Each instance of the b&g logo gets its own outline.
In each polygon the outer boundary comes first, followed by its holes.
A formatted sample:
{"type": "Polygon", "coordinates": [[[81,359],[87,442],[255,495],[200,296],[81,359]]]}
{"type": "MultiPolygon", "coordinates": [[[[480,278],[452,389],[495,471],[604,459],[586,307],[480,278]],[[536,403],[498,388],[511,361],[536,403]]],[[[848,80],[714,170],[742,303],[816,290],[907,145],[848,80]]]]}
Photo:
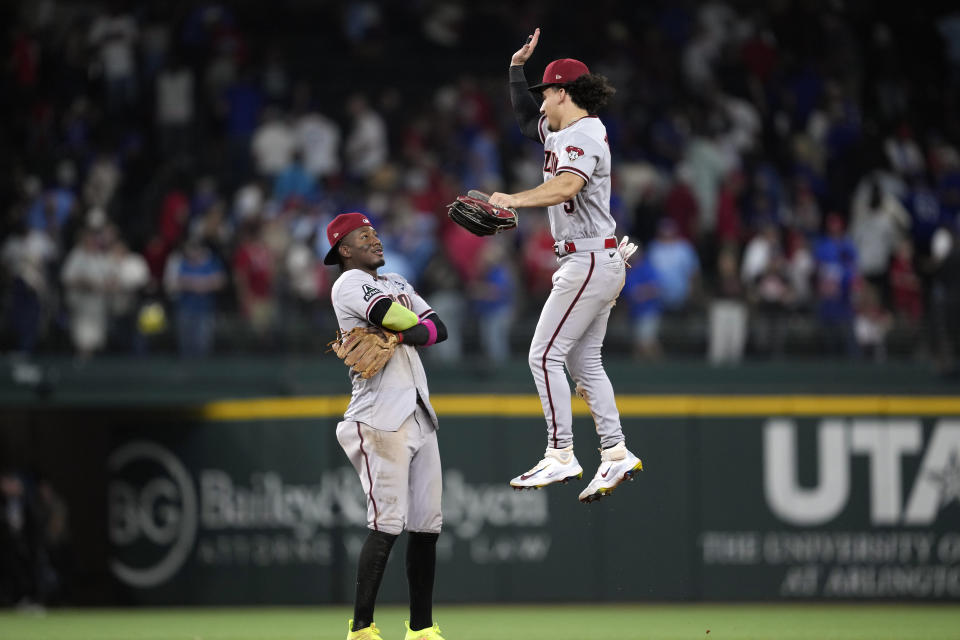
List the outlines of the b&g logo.
{"type": "Polygon", "coordinates": [[[192,550],[197,532],[197,496],[193,480],[181,462],[170,451],[155,443],[135,440],[116,449],[107,461],[111,479],[108,486],[109,514],[109,535],[114,551],[110,567],[117,578],[128,585],[141,588],[156,586],[165,582],[177,572],[192,550]]]}

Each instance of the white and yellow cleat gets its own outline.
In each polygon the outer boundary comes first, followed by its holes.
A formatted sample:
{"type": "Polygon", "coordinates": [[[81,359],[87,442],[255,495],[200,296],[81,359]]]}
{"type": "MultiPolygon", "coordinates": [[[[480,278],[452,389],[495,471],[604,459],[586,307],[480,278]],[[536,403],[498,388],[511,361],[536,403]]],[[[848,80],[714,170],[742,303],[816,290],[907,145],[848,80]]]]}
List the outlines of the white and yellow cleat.
{"type": "Polygon", "coordinates": [[[584,490],[580,493],[579,498],[580,502],[589,503],[595,501],[613,492],[616,487],[626,480],[632,480],[636,474],[643,469],[642,460],[626,449],[624,441],[601,452],[601,463],[594,477],[584,490]]]}
{"type": "Polygon", "coordinates": [[[547,448],[543,459],[527,472],[516,477],[510,481],[510,485],[516,490],[533,489],[538,489],[554,483],[564,483],[575,478],[582,478],[583,470],[573,452],[573,445],[561,449],[547,448]]]}

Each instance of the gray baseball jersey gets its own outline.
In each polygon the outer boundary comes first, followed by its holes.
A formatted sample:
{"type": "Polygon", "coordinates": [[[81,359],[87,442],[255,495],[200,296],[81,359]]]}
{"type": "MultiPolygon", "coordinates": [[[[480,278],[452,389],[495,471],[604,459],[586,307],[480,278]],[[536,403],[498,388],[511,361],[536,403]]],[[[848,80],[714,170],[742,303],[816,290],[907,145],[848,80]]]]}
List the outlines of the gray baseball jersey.
{"type": "Polygon", "coordinates": [[[605,127],[597,116],[585,116],[557,132],[549,131],[546,116],[542,116],[538,123],[540,138],[544,145],[544,181],[548,181],[560,173],[569,172],[581,177],[586,183],[572,200],[547,208],[553,237],[558,241],[568,241],[580,238],[601,238],[614,236],[615,222],[609,211],[611,180],[611,156],[605,127]]]}
{"type": "MultiPolygon", "coordinates": [[[[352,397],[343,419],[337,426],[337,439],[359,476],[367,501],[368,528],[397,535],[403,530],[439,533],[442,526],[442,477],[437,435],[437,417],[430,403],[425,372],[415,347],[400,344],[387,364],[379,373],[367,380],[351,370],[352,397]]],[[[358,326],[370,326],[369,313],[379,300],[390,299],[410,309],[421,319],[434,312],[401,275],[390,273],[375,277],[357,268],[342,273],[333,286],[331,296],[340,328],[346,331],[358,326]]]]}
{"type": "MultiPolygon", "coordinates": [[[[430,403],[425,371],[416,348],[401,344],[387,364],[378,374],[366,380],[351,370],[352,398],[343,419],[350,421],[358,421],[380,430],[396,431],[415,410],[419,396],[433,424],[437,427],[437,417],[430,403]]],[[[369,314],[374,305],[382,299],[388,298],[408,308],[422,319],[433,312],[427,303],[401,275],[393,273],[383,274],[375,278],[362,270],[352,269],[341,274],[332,287],[331,297],[340,329],[346,331],[359,326],[371,326],[369,314]]]]}

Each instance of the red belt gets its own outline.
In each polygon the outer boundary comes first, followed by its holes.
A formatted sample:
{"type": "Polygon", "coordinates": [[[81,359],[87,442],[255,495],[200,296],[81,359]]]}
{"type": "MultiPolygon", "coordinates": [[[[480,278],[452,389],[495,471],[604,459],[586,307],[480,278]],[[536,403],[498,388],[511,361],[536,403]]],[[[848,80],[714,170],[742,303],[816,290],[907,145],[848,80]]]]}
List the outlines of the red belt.
{"type": "Polygon", "coordinates": [[[588,246],[577,247],[576,242],[572,241],[561,243],[555,243],[555,252],[558,256],[581,251],[595,251],[603,249],[614,249],[618,248],[618,244],[616,238],[607,238],[603,240],[603,247],[598,246],[593,242],[581,242],[581,246],[585,244],[588,246]]]}

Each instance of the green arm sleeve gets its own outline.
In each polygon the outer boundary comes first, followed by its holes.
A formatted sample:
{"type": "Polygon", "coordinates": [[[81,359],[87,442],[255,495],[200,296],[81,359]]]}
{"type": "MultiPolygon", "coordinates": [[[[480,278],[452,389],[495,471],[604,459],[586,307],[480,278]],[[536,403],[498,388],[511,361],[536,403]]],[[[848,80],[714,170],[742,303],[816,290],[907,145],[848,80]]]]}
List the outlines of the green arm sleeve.
{"type": "Polygon", "coordinates": [[[414,326],[418,323],[418,318],[416,314],[402,305],[392,301],[380,324],[385,328],[395,331],[402,331],[410,328],[414,326]]]}

